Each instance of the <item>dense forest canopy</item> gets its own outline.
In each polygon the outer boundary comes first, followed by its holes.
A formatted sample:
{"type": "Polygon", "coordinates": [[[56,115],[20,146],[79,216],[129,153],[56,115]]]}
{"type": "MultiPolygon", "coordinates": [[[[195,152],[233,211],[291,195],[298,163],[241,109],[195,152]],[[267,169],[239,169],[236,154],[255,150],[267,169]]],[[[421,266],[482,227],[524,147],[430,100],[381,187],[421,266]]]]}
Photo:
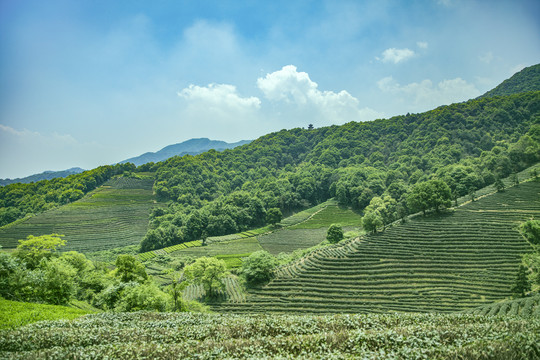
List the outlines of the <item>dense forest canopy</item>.
{"type": "Polygon", "coordinates": [[[540,160],[540,91],[509,96],[479,99],[443,107],[421,114],[411,114],[370,122],[351,122],[342,126],[334,126],[317,129],[300,129],[284,130],[264,136],[248,145],[221,153],[212,151],[196,156],[175,157],[153,167],[156,172],[155,192],[160,199],[169,202],[168,209],[157,209],[151,216],[150,230],[140,249],[145,251],[199,238],[205,234],[210,236],[232,233],[264,224],[266,210],[278,208],[285,214],[336,197],[340,203],[358,209],[365,208],[374,196],[389,195],[407,212],[406,196],[412,186],[435,177],[447,182],[453,197],[465,195],[540,160]]]}

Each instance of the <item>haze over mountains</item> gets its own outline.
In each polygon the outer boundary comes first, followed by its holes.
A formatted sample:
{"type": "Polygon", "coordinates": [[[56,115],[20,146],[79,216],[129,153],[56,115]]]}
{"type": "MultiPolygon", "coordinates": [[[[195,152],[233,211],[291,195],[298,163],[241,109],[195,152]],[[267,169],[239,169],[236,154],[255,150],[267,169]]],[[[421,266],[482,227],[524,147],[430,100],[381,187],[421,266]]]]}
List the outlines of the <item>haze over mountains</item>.
{"type": "MultiPolygon", "coordinates": [[[[211,149],[222,151],[226,149],[231,149],[251,142],[253,140],[243,140],[233,143],[228,143],[224,141],[216,140],[211,140],[207,138],[194,138],[183,142],[167,146],[156,152],[148,152],[136,157],[131,158],[118,162],[122,164],[130,162],[138,166],[146,163],[163,161],[174,156],[195,155],[202,153],[211,149]]],[[[58,171],[46,171],[42,173],[31,175],[23,178],[9,179],[0,179],[0,186],[3,186],[15,183],[29,183],[63,177],[83,172],[85,169],[75,167],[66,170],[58,171]]]]}
{"type": "Polygon", "coordinates": [[[43,180],[48,180],[61,177],[66,177],[70,175],[77,174],[86,170],[78,167],[74,167],[69,169],[60,171],[46,171],[38,174],[34,174],[23,178],[9,179],[0,179],[0,186],[4,186],[15,183],[28,183],[35,182],[43,180]]]}
{"type": "Polygon", "coordinates": [[[130,158],[122,161],[119,163],[126,163],[130,162],[138,166],[144,164],[151,162],[157,162],[165,160],[173,156],[194,155],[202,153],[211,149],[214,149],[220,151],[227,149],[231,149],[251,142],[251,140],[244,140],[233,143],[228,143],[224,141],[215,140],[211,140],[207,138],[195,138],[183,142],[167,146],[156,152],[148,152],[136,157],[130,158]]]}

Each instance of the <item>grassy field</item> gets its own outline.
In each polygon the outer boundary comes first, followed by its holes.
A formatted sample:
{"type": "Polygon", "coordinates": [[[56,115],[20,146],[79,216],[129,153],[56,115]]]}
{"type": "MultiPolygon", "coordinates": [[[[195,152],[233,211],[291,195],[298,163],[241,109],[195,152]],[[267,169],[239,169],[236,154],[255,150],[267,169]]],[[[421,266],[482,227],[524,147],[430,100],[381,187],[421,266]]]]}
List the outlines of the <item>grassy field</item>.
{"type": "Polygon", "coordinates": [[[483,305],[508,297],[523,253],[530,251],[531,247],[516,230],[517,224],[533,216],[540,218],[540,182],[529,182],[457,208],[455,211],[435,216],[419,217],[404,224],[391,227],[382,233],[371,235],[319,250],[278,270],[278,277],[261,290],[252,291],[245,304],[222,304],[215,310],[237,312],[308,312],[312,313],[345,312],[384,312],[393,311],[416,312],[447,312],[458,311],[483,305]]]}
{"type": "Polygon", "coordinates": [[[313,229],[328,228],[330,225],[335,223],[345,227],[353,226],[354,227],[360,227],[362,216],[359,214],[349,209],[341,207],[337,205],[329,205],[311,216],[308,220],[292,226],[288,229],[313,229]]]}
{"type": "Polygon", "coordinates": [[[430,314],[416,315],[402,314],[334,315],[330,316],[254,315],[235,315],[137,312],[133,313],[105,313],[86,316],[69,322],[65,321],[43,322],[0,333],[0,358],[21,359],[187,359],[411,359],[498,359],[512,360],[537,359],[540,353],[540,319],[477,316],[466,314],[442,315],[430,314]]]}
{"type": "Polygon", "coordinates": [[[70,319],[75,319],[91,312],[87,310],[79,309],[71,307],[20,302],[7,300],[0,298],[0,330],[13,329],[32,323],[45,320],[70,319]]]}
{"type": "Polygon", "coordinates": [[[12,249],[16,247],[19,239],[24,239],[29,235],[41,235],[55,233],[64,234],[68,245],[61,250],[87,252],[110,249],[123,246],[139,244],[147,231],[149,211],[154,205],[154,197],[152,193],[153,178],[147,177],[143,179],[124,178],[112,179],[80,200],[53,210],[31,217],[15,225],[0,229],[0,244],[6,249],[12,249]]]}

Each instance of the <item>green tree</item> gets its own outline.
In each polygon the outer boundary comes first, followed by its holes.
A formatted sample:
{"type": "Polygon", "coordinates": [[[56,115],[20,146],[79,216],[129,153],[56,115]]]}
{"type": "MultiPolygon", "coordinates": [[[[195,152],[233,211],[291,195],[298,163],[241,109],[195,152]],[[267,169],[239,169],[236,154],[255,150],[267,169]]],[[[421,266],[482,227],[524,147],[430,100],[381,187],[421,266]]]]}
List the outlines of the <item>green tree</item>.
{"type": "Polygon", "coordinates": [[[267,222],[273,225],[274,225],[280,222],[281,221],[283,216],[281,210],[278,208],[270,208],[267,212],[267,222]]]}
{"type": "Polygon", "coordinates": [[[496,188],[497,192],[503,192],[505,190],[505,186],[503,180],[502,182],[501,178],[497,177],[494,184],[495,188],[496,188]]]}
{"type": "Polygon", "coordinates": [[[224,261],[213,257],[202,257],[197,259],[194,263],[185,267],[184,273],[189,280],[196,284],[202,284],[208,297],[213,297],[216,295],[216,291],[225,287],[223,280],[228,274],[226,269],[226,265],[224,261]]]}
{"type": "Polygon", "coordinates": [[[362,225],[365,230],[369,232],[376,233],[378,228],[382,226],[383,226],[383,219],[380,213],[376,210],[371,210],[373,211],[367,211],[362,219],[362,225]]]}
{"type": "Polygon", "coordinates": [[[520,265],[516,278],[516,280],[511,290],[514,296],[517,297],[524,297],[526,292],[530,291],[531,289],[531,285],[528,280],[527,273],[527,269],[524,265],[520,265]]]}
{"type": "Polygon", "coordinates": [[[256,285],[267,282],[274,276],[274,270],[279,264],[278,260],[272,255],[266,251],[262,250],[253,253],[246,259],[242,263],[241,273],[244,277],[249,285],[256,285]]]}
{"type": "Polygon", "coordinates": [[[340,224],[331,224],[328,229],[327,232],[326,239],[331,243],[336,243],[343,239],[343,230],[340,224]]]}
{"type": "Polygon", "coordinates": [[[115,264],[116,268],[113,272],[113,276],[119,278],[121,282],[129,282],[133,281],[141,283],[145,282],[148,278],[144,265],[134,256],[125,254],[117,257],[115,264]]]}
{"type": "Polygon", "coordinates": [[[53,304],[65,304],[75,295],[76,287],[75,278],[78,270],[60,258],[55,258],[48,261],[44,260],[41,262],[40,267],[44,272],[44,282],[40,287],[38,293],[42,301],[53,304]]]}
{"type": "Polygon", "coordinates": [[[450,207],[452,197],[450,188],[445,182],[439,179],[435,179],[416,184],[408,195],[407,200],[409,207],[414,211],[422,211],[425,216],[427,210],[433,209],[438,211],[442,208],[450,207]]]}
{"type": "Polygon", "coordinates": [[[43,258],[48,259],[57,252],[58,248],[66,245],[66,240],[62,239],[65,235],[53,234],[49,235],[35,236],[29,235],[26,240],[19,240],[19,244],[16,249],[15,255],[23,260],[32,269],[37,267],[43,258]]]}
{"type": "Polygon", "coordinates": [[[121,312],[129,312],[142,310],[163,312],[171,309],[171,296],[159,289],[155,283],[151,282],[148,282],[140,285],[125,288],[117,302],[115,304],[115,310],[121,312]]]}
{"type": "Polygon", "coordinates": [[[519,229],[523,236],[531,243],[535,245],[539,245],[540,243],[540,220],[537,220],[531,219],[521,224],[520,223],[519,229]]]}

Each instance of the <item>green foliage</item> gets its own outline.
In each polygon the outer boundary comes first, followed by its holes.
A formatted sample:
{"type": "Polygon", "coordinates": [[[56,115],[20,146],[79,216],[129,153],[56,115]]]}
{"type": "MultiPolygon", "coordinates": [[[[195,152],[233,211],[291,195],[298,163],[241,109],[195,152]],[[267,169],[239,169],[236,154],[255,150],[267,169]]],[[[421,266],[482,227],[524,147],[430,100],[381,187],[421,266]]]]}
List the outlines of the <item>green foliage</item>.
{"type": "Polygon", "coordinates": [[[383,218],[381,214],[376,210],[372,210],[374,211],[367,211],[362,219],[362,225],[364,229],[368,232],[371,232],[376,233],[378,228],[382,226],[383,226],[383,218]]]}
{"type": "Polygon", "coordinates": [[[21,358],[132,359],[140,358],[163,359],[293,359],[420,359],[503,359],[512,360],[537,358],[539,353],[538,338],[540,322],[536,317],[523,318],[486,316],[463,314],[366,314],[311,316],[259,314],[240,316],[232,314],[218,316],[213,314],[135,312],[131,313],[105,313],[88,315],[80,319],[41,323],[5,332],[0,339],[0,358],[21,358]]]}
{"type": "Polygon", "coordinates": [[[520,224],[519,229],[522,234],[531,244],[536,245],[540,245],[540,220],[530,219],[520,224]]]}
{"type": "Polygon", "coordinates": [[[196,284],[202,284],[208,297],[214,297],[217,290],[224,288],[223,280],[228,274],[225,262],[216,258],[202,257],[197,259],[194,263],[185,267],[184,273],[189,280],[196,284]]]}
{"type": "Polygon", "coordinates": [[[119,300],[115,304],[115,310],[122,312],[141,311],[139,310],[158,311],[162,312],[172,309],[172,299],[170,295],[164,292],[157,287],[155,283],[150,282],[126,288],[123,292],[119,300]]]}
{"type": "Polygon", "coordinates": [[[527,292],[531,290],[531,286],[528,280],[527,273],[527,269],[524,265],[520,265],[516,276],[516,280],[511,290],[513,295],[516,297],[524,297],[527,292]]]}
{"type": "Polygon", "coordinates": [[[442,208],[450,207],[452,198],[449,186],[444,181],[437,179],[417,184],[413,187],[407,198],[408,206],[414,211],[422,211],[425,215],[427,211],[432,209],[438,211],[442,208]]]}
{"type": "Polygon", "coordinates": [[[66,245],[66,241],[61,238],[65,235],[53,234],[48,235],[37,236],[29,235],[26,240],[20,240],[16,250],[16,255],[28,264],[30,267],[35,268],[43,258],[48,258],[61,247],[66,245]]]}
{"type": "Polygon", "coordinates": [[[249,285],[257,285],[268,282],[274,276],[274,270],[279,264],[278,260],[271,254],[265,251],[258,251],[253,253],[243,261],[241,271],[241,273],[244,277],[249,285]]]}
{"type": "Polygon", "coordinates": [[[281,221],[283,216],[280,209],[278,208],[272,208],[267,211],[267,222],[273,225],[274,225],[280,222],[281,221]]]}
{"type": "Polygon", "coordinates": [[[500,178],[497,178],[494,185],[495,185],[496,190],[499,192],[503,192],[505,190],[505,186],[503,182],[500,178]]]}
{"type": "Polygon", "coordinates": [[[69,320],[78,318],[89,313],[88,311],[70,307],[54,305],[38,304],[6,300],[0,297],[0,330],[15,329],[38,321],[64,319],[69,320]]]}
{"type": "Polygon", "coordinates": [[[343,230],[340,224],[331,224],[327,231],[326,238],[330,243],[336,243],[342,240],[343,238],[343,230]]]}
{"type": "Polygon", "coordinates": [[[116,268],[113,272],[113,276],[119,278],[121,282],[129,282],[133,281],[141,283],[145,282],[148,278],[144,265],[138,261],[136,257],[132,255],[119,255],[116,260],[115,264],[116,268]]]}

